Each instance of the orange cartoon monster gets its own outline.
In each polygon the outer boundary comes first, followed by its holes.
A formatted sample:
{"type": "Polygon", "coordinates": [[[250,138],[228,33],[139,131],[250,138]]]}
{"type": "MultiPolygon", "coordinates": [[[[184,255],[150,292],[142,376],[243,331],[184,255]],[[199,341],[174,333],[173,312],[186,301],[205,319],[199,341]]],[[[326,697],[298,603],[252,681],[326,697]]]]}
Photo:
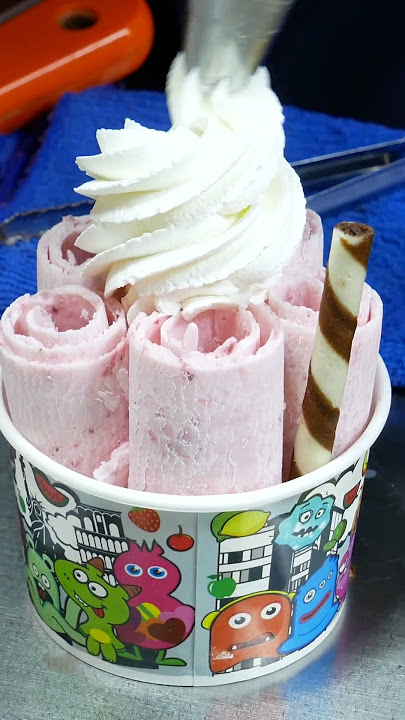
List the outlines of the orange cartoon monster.
{"type": "Polygon", "coordinates": [[[252,594],[235,600],[226,605],[218,611],[211,612],[202,620],[202,626],[211,631],[210,654],[210,666],[213,673],[221,673],[246,660],[257,658],[279,658],[278,648],[286,639],[288,634],[291,611],[291,603],[290,596],[286,593],[274,591],[265,591],[252,594]]]}

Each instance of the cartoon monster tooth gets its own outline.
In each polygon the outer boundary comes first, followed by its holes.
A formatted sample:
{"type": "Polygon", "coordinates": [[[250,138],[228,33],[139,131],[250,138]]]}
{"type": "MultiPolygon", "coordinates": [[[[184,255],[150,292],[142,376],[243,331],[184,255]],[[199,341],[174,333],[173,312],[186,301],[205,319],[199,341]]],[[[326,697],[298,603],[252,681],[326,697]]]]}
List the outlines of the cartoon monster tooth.
{"type": "Polygon", "coordinates": [[[213,673],[221,673],[246,660],[258,658],[279,658],[278,647],[287,639],[291,610],[291,599],[286,593],[274,591],[260,592],[237,599],[224,606],[221,610],[210,613],[202,620],[202,626],[210,631],[210,666],[213,673]]]}
{"type": "Polygon", "coordinates": [[[141,546],[131,540],[128,551],[118,556],[115,561],[113,570],[117,581],[135,588],[137,594],[129,601],[130,613],[129,620],[117,628],[118,637],[125,644],[132,645],[137,658],[141,659],[140,649],[157,650],[156,664],[175,665],[185,665],[184,661],[176,658],[166,658],[166,651],[182,643],[190,634],[194,625],[194,608],[183,603],[172,595],[181,582],[181,574],[176,565],[166,558],[162,547],[154,542],[150,550],[145,543],[141,546]]]}
{"type": "Polygon", "coordinates": [[[86,648],[89,653],[96,656],[101,653],[105,660],[115,663],[117,658],[117,651],[126,649],[114,632],[116,626],[127,622],[130,613],[127,601],[137,592],[133,587],[111,586],[103,579],[104,567],[102,559],[97,557],[89,561],[85,567],[68,560],[57,560],[55,564],[56,575],[61,585],[69,596],[87,615],[87,620],[80,625],[80,630],[86,638],[86,648]]]}
{"type": "Polygon", "coordinates": [[[279,648],[279,652],[285,654],[299,650],[311,643],[324,631],[333,619],[339,607],[339,603],[335,601],[335,591],[338,572],[338,559],[336,555],[330,555],[326,559],[321,568],[314,573],[304,584],[300,586],[294,598],[293,605],[293,615],[291,635],[279,648]]]}
{"type": "Polygon", "coordinates": [[[280,522],[279,529],[279,533],[274,542],[279,545],[288,545],[295,551],[311,545],[318,539],[330,522],[334,499],[332,496],[322,497],[319,495],[315,495],[310,498],[299,503],[294,507],[289,516],[280,522]]]}

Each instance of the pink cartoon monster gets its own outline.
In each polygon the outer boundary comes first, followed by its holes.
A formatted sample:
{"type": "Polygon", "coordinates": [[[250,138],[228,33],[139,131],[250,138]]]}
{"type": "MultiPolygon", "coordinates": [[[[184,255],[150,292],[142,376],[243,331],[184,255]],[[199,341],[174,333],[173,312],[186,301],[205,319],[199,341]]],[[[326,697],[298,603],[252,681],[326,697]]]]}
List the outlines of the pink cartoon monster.
{"type": "Polygon", "coordinates": [[[354,532],[350,539],[349,547],[345,553],[339,566],[339,572],[336,587],[336,596],[340,603],[343,603],[347,593],[349,582],[350,577],[351,561],[352,555],[355,536],[354,532]]]}
{"type": "Polygon", "coordinates": [[[128,551],[118,556],[114,563],[114,573],[118,582],[123,585],[131,585],[136,594],[128,603],[130,608],[130,617],[127,623],[116,628],[119,639],[126,645],[132,645],[137,660],[143,660],[140,648],[157,651],[155,663],[159,665],[166,664],[185,664],[182,660],[175,658],[165,658],[166,651],[182,643],[190,634],[194,625],[194,608],[171,596],[181,582],[181,574],[176,565],[166,558],[162,547],[154,541],[150,550],[145,542],[140,546],[131,540],[128,551]]]}

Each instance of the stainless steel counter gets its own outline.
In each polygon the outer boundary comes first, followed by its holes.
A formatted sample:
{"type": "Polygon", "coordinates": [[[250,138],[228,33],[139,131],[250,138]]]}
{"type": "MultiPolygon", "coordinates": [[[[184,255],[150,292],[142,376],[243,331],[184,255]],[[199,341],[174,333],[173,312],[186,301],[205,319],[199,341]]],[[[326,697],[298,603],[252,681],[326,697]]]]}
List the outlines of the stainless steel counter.
{"type": "Polygon", "coordinates": [[[351,581],[346,613],[325,646],[301,663],[268,677],[225,687],[189,689],[164,687],[126,681],[93,669],[70,656],[51,641],[37,623],[26,593],[16,509],[8,467],[8,450],[4,441],[0,440],[0,617],[1,639],[0,664],[0,720],[173,720],[353,720],[405,720],[405,489],[404,476],[405,454],[405,391],[394,393],[392,412],[383,434],[372,452],[354,551],[355,577],[351,581]]]}

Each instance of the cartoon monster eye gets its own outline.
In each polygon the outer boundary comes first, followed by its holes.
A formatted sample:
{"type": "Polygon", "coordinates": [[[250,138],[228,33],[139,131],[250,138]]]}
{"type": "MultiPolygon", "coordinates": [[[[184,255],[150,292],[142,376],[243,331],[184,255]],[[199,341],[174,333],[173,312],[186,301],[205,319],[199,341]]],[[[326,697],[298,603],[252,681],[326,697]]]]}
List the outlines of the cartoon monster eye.
{"type": "Polygon", "coordinates": [[[308,603],[312,601],[315,596],[316,592],[316,590],[314,589],[310,589],[306,594],[303,599],[305,603],[308,603]]]}
{"type": "Polygon", "coordinates": [[[50,582],[48,578],[43,573],[41,577],[42,584],[43,584],[45,588],[49,589],[50,587],[50,582]]]}
{"type": "Polygon", "coordinates": [[[143,570],[139,565],[131,563],[125,565],[125,572],[132,577],[138,577],[142,575],[143,574],[143,570]]]}
{"type": "Polygon", "coordinates": [[[299,521],[302,523],[305,523],[309,521],[309,520],[312,516],[312,510],[306,510],[308,511],[304,511],[299,517],[299,521]]]}
{"type": "Polygon", "coordinates": [[[168,574],[167,570],[162,567],[158,566],[151,566],[153,567],[149,567],[147,571],[150,577],[154,579],[161,579],[166,578],[168,574]]]}
{"type": "Polygon", "coordinates": [[[251,621],[251,615],[247,613],[239,613],[234,615],[228,620],[228,624],[231,628],[236,629],[246,627],[251,621]]]}
{"type": "Polygon", "coordinates": [[[330,579],[332,578],[333,574],[332,570],[328,575],[327,578],[330,579]]]}
{"type": "Polygon", "coordinates": [[[103,586],[96,582],[90,582],[88,586],[89,589],[91,593],[97,597],[102,598],[106,597],[108,595],[108,591],[103,586]]]}
{"type": "Polygon", "coordinates": [[[321,589],[325,586],[326,582],[326,581],[324,578],[319,584],[318,588],[321,589]]]}
{"type": "Polygon", "coordinates": [[[316,512],[315,517],[317,519],[319,519],[325,512],[325,508],[321,508],[316,512]]]}
{"type": "Polygon", "coordinates": [[[341,574],[345,572],[347,565],[346,566],[346,561],[342,561],[342,562],[339,569],[339,573],[341,574]]]}
{"type": "Polygon", "coordinates": [[[281,609],[281,604],[277,602],[275,602],[268,605],[262,609],[261,613],[261,617],[264,619],[271,619],[277,616],[279,613],[281,609]]]}
{"type": "Polygon", "coordinates": [[[79,569],[75,569],[73,572],[73,575],[76,580],[81,583],[87,583],[88,579],[87,575],[84,571],[79,569]]]}
{"type": "Polygon", "coordinates": [[[39,577],[39,572],[37,567],[34,563],[32,566],[33,573],[37,576],[35,577],[39,577]]]}

